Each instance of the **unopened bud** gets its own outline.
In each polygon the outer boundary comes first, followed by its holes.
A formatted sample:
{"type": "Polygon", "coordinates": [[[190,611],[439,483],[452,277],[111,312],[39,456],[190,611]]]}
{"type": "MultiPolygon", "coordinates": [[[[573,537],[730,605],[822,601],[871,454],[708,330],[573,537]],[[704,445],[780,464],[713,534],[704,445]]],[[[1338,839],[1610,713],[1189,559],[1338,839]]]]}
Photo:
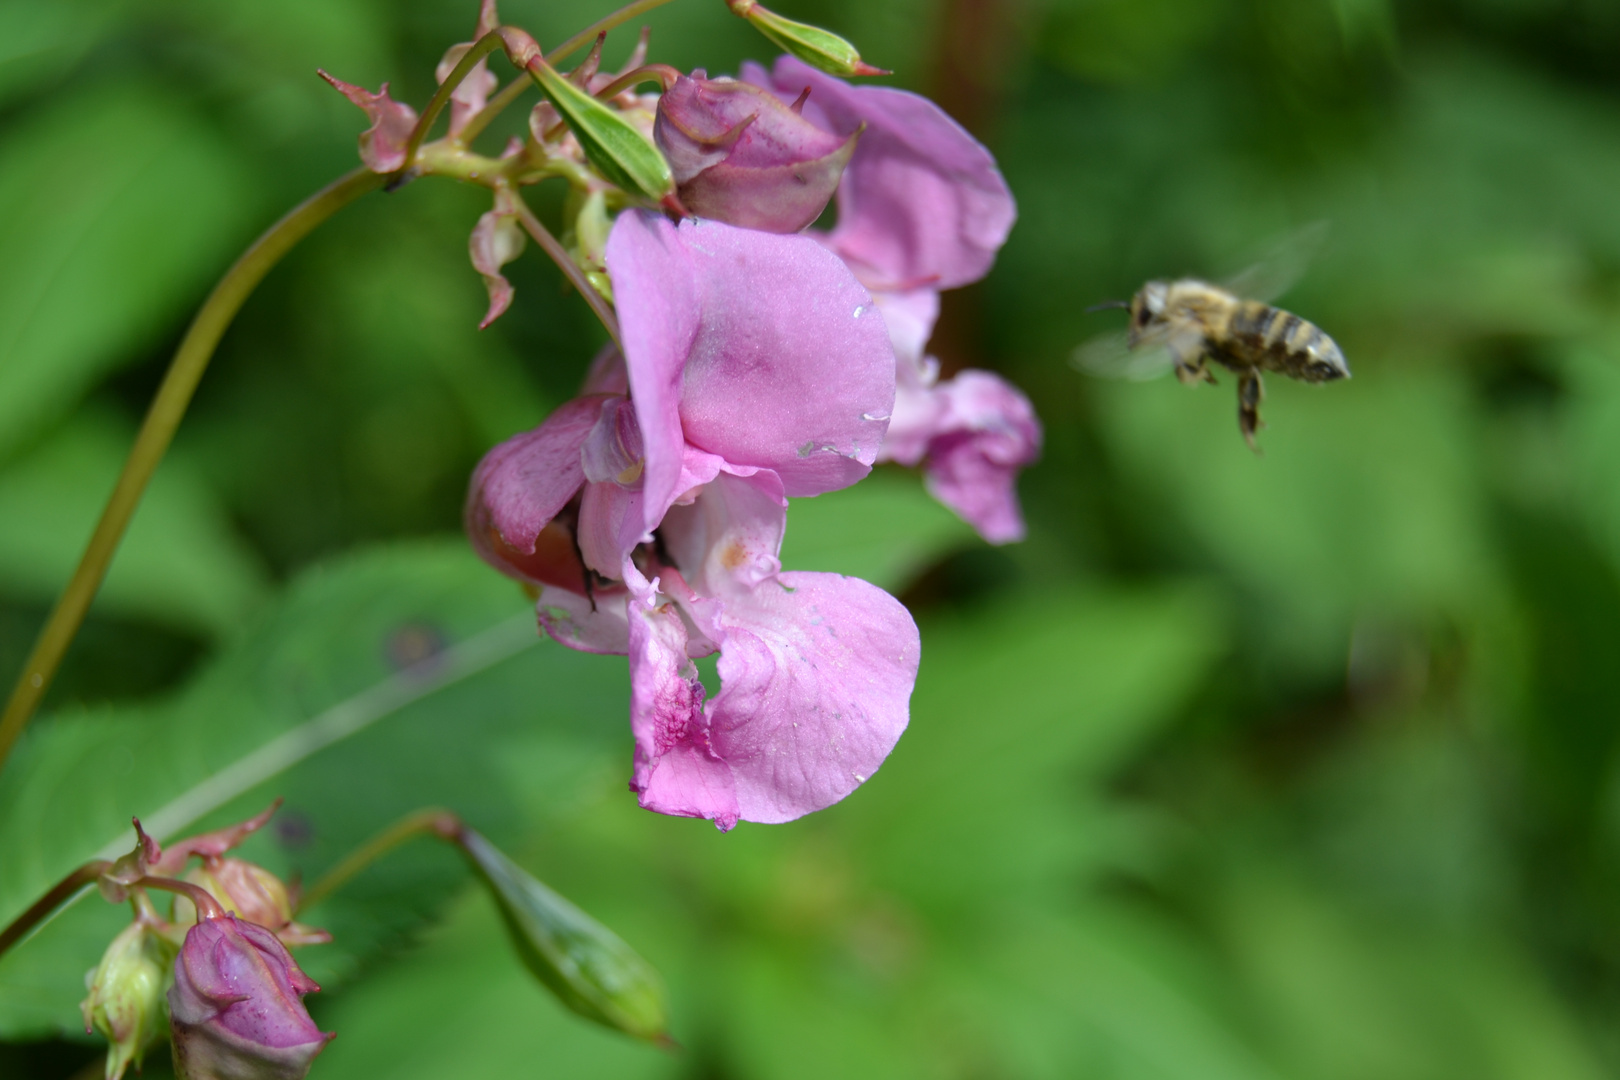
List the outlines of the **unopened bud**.
{"type": "MultiPolygon", "coordinates": [[[[286,945],[323,943],[331,940],[329,933],[293,922],[294,905],[287,885],[277,876],[261,866],[238,858],[211,858],[186,873],[184,880],[208,891],[227,912],[271,931],[286,945]]],[[[172,921],[180,925],[190,925],[197,918],[195,906],[184,893],[175,897],[172,921]]]]}
{"type": "Polygon", "coordinates": [[[709,79],[699,70],[691,78],[681,77],[659,100],[654,137],[671,165],[681,201],[692,213],[743,227],[779,233],[798,232],[815,221],[830,200],[855,149],[859,132],[844,137],[821,129],[767,89],[731,79],[709,79]]]}
{"type": "Polygon", "coordinates": [[[654,1043],[668,1044],[668,1010],[663,984],[656,971],[616,935],[523,870],[477,833],[463,827],[455,838],[491,892],[523,964],[570,1009],[591,1020],[654,1043]]]}
{"type": "Polygon", "coordinates": [[[301,1001],[303,996],[320,988],[300,970],[284,946],[270,931],[229,914],[197,922],[188,932],[174,964],[174,980],[168,994],[175,1069],[178,1080],[302,1080],[331,1036],[318,1030],[301,1001]]]}
{"type": "Polygon", "coordinates": [[[176,949],[144,921],[136,921],[117,936],[105,952],[99,965],[85,976],[88,993],[81,1006],[87,1032],[99,1031],[109,1041],[106,1080],[118,1080],[132,1061],[139,1068],[144,1051],[160,1034],[165,1022],[164,1003],[165,987],[176,949]]]}
{"type": "Polygon", "coordinates": [[[733,13],[747,20],[766,37],[785,51],[823,71],[840,76],[860,75],[864,76],[887,75],[889,71],[866,64],[853,44],[844,39],[821,28],[787,19],[762,6],[755,0],[726,0],[733,13]]]}

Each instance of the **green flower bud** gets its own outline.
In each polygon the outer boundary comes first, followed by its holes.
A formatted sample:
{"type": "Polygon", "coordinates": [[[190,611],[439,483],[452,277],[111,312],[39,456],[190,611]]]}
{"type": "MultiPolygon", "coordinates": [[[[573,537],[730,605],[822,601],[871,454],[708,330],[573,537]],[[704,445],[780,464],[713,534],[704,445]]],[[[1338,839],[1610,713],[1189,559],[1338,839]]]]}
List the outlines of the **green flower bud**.
{"type": "Polygon", "coordinates": [[[728,6],[734,14],[744,18],[778,47],[826,73],[842,76],[860,75],[865,76],[886,75],[891,72],[864,63],[853,43],[821,28],[787,19],[762,6],[755,0],[727,0],[728,6]]]}
{"type": "Polygon", "coordinates": [[[569,1008],[584,1017],[647,1041],[668,1045],[668,1007],[662,980],[654,969],[616,935],[523,870],[476,832],[462,827],[455,838],[490,891],[523,964],[569,1008]]]}
{"type": "Polygon", "coordinates": [[[138,1067],[145,1048],[167,1028],[166,993],[176,949],[145,922],[136,921],[119,934],[109,946],[97,968],[86,974],[88,995],[80,1005],[88,1032],[95,1030],[105,1036],[110,1043],[106,1069],[107,1080],[119,1080],[132,1060],[138,1067]]]}
{"type": "Polygon", "coordinates": [[[610,181],[627,191],[657,202],[674,195],[675,182],[669,166],[654,143],[617,111],[565,77],[538,55],[528,60],[527,69],[575,135],[590,162],[610,181]]]}

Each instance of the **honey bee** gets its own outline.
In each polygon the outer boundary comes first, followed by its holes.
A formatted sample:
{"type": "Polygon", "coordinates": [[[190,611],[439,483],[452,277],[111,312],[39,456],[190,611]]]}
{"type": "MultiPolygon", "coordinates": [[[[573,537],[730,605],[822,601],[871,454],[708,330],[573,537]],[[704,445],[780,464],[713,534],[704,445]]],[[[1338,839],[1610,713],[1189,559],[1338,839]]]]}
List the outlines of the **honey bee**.
{"type": "MultiPolygon", "coordinates": [[[[1172,365],[1182,383],[1216,382],[1208,364],[1211,360],[1237,377],[1239,430],[1252,450],[1263,395],[1262,372],[1276,372],[1309,383],[1323,383],[1351,376],[1341,348],[1320,328],[1296,315],[1259,300],[1243,298],[1234,286],[1224,287],[1187,277],[1176,281],[1149,281],[1129,300],[1101,306],[1127,308],[1131,314],[1128,333],[1100,339],[1075,351],[1076,366],[1097,373],[1137,378],[1152,377],[1172,365]],[[1118,362],[1122,351],[1127,358],[1123,366],[1118,362]]],[[[1253,269],[1243,277],[1257,280],[1262,274],[1253,269]]]]}

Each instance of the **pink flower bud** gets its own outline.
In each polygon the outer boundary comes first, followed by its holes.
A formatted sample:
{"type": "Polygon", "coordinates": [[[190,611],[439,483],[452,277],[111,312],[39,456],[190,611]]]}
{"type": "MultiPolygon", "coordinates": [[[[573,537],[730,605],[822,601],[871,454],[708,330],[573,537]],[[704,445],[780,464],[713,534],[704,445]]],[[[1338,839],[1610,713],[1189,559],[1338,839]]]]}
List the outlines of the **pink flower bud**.
{"type": "MultiPolygon", "coordinates": [[[[330,933],[293,922],[293,899],[286,884],[279,877],[262,867],[240,858],[205,858],[203,866],[192,868],[183,879],[208,891],[225,910],[272,932],[287,946],[330,942],[330,933]]],[[[173,922],[184,925],[195,921],[196,910],[189,898],[182,894],[174,899],[173,922]]]]}
{"type": "Polygon", "coordinates": [[[789,234],[807,227],[819,216],[834,193],[844,169],[853,154],[860,131],[843,137],[818,127],[766,89],[727,78],[708,79],[701,70],[680,79],[659,100],[654,135],[675,176],[679,198],[695,214],[747,228],[789,234]]]}
{"type": "Polygon", "coordinates": [[[179,1080],[301,1080],[332,1035],[318,1031],[301,1001],[304,994],[320,989],[300,969],[273,933],[261,927],[229,915],[198,922],[187,934],[174,966],[174,982],[168,993],[175,1068],[179,1080]]]}

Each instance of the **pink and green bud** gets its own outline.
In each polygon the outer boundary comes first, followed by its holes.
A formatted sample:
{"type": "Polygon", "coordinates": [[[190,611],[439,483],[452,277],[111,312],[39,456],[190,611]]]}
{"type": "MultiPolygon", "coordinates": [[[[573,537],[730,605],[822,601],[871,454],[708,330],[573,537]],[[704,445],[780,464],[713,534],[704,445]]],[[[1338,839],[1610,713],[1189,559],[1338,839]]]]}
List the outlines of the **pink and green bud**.
{"type": "Polygon", "coordinates": [[[302,1003],[303,996],[320,988],[300,970],[281,942],[269,930],[227,914],[202,920],[190,929],[174,963],[174,979],[168,995],[175,1070],[178,1080],[301,1080],[332,1035],[319,1031],[302,1003]]]}
{"type": "Polygon", "coordinates": [[[454,838],[491,892],[522,963],[570,1009],[588,1019],[653,1043],[669,1044],[667,1001],[663,984],[656,971],[614,933],[524,871],[479,834],[464,826],[454,838]]]}
{"type": "MultiPolygon", "coordinates": [[[[294,904],[289,889],[281,879],[263,867],[238,858],[211,858],[188,872],[183,880],[203,888],[214,897],[225,911],[271,931],[286,945],[326,943],[332,939],[327,932],[293,922],[294,904]]],[[[189,898],[182,894],[175,898],[172,921],[183,925],[194,922],[197,910],[189,898]]]]}
{"type": "Polygon", "coordinates": [[[165,1022],[164,1001],[165,987],[176,949],[145,921],[136,921],[118,935],[107,949],[99,965],[85,976],[89,993],[81,1004],[86,1032],[99,1031],[110,1042],[105,1075],[108,1080],[119,1080],[132,1062],[139,1068],[144,1051],[161,1033],[165,1022]]]}
{"type": "Polygon", "coordinates": [[[842,137],[817,126],[766,88],[727,78],[711,79],[701,71],[680,79],[660,98],[653,135],[670,164],[682,203],[696,215],[743,227],[778,233],[795,233],[812,224],[828,204],[855,149],[860,131],[842,137]]]}
{"type": "Polygon", "coordinates": [[[384,83],[378,92],[372,93],[359,86],[342,81],[321,70],[317,74],[365,112],[373,125],[359,136],[360,158],[371,171],[381,174],[396,172],[405,166],[408,140],[417,120],[417,114],[410,106],[392,100],[388,93],[388,84],[384,83]]]}
{"type": "Polygon", "coordinates": [[[787,19],[762,6],[755,0],[726,0],[733,13],[747,20],[768,39],[786,52],[827,73],[843,76],[859,75],[864,76],[887,75],[888,71],[871,66],[863,61],[854,45],[844,39],[821,28],[787,19]]]}

